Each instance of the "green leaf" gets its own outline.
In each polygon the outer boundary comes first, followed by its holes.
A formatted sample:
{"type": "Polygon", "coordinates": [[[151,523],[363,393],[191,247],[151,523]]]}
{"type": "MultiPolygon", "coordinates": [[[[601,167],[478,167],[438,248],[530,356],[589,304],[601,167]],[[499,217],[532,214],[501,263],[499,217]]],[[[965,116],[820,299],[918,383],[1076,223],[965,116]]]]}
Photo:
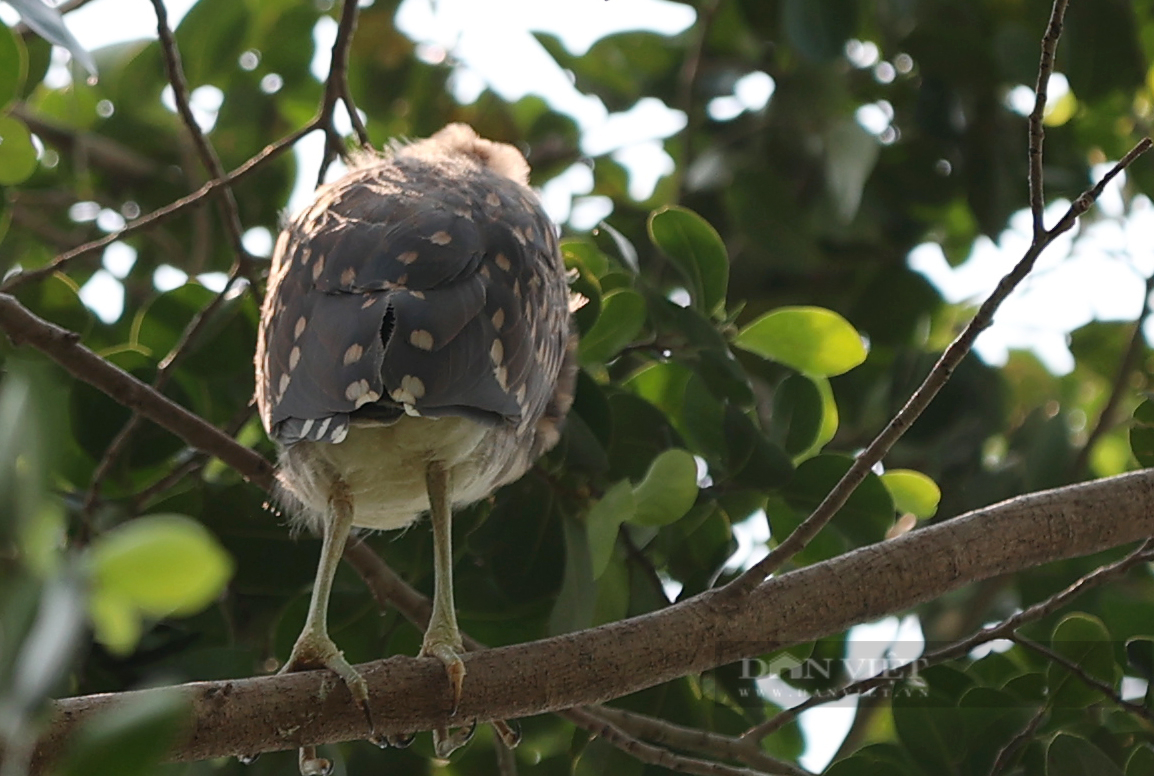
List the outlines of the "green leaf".
{"type": "Polygon", "coordinates": [[[562,515],[561,522],[564,533],[566,554],[563,580],[550,615],[548,629],[549,635],[557,635],[583,629],[591,626],[597,597],[597,587],[591,574],[592,564],[588,535],[579,522],[567,515],[562,515]]]}
{"type": "Polygon", "coordinates": [[[599,501],[592,506],[586,517],[586,528],[592,567],[593,578],[597,579],[604,573],[612,556],[621,523],[632,518],[635,509],[633,489],[627,478],[617,483],[609,489],[599,501]]]}
{"type": "Polygon", "coordinates": [[[122,650],[134,645],[142,617],[186,616],[200,611],[220,594],[232,573],[232,561],[213,535],[198,522],[182,515],[167,514],[144,517],[124,524],[102,535],[91,545],[90,558],[93,588],[90,610],[98,636],[108,644],[122,650]]]}
{"type": "Polygon", "coordinates": [[[814,382],[803,375],[790,375],[774,390],[771,434],[790,455],[797,455],[809,449],[816,443],[823,424],[823,398],[814,382]]]}
{"type": "Polygon", "coordinates": [[[47,41],[67,49],[75,59],[90,75],[95,76],[97,72],[94,60],[67,28],[59,11],[40,0],[7,0],[21,15],[22,20],[35,32],[47,41]]]}
{"type": "Polygon", "coordinates": [[[27,74],[28,65],[27,52],[21,40],[6,25],[0,24],[0,109],[4,108],[19,95],[27,74]]]}
{"type": "Polygon", "coordinates": [[[728,284],[729,262],[725,245],[717,231],[702,217],[690,210],[677,206],[668,206],[653,212],[649,217],[648,226],[650,238],[671,260],[688,282],[692,298],[696,306],[709,316],[723,312],[728,284]]]}
{"type": "Polygon", "coordinates": [[[644,325],[646,317],[646,305],[643,297],[632,290],[620,289],[605,295],[602,299],[601,313],[593,327],[581,340],[579,347],[580,362],[584,365],[601,365],[608,361],[636,338],[644,325]]]}
{"type": "Polygon", "coordinates": [[[683,517],[695,503],[698,491],[696,462],[692,455],[682,449],[671,449],[663,452],[653,461],[645,478],[633,490],[634,512],[627,520],[632,523],[657,527],[667,525],[683,517]]]}
{"type": "Polygon", "coordinates": [[[1095,776],[1123,776],[1122,770],[1103,752],[1088,740],[1068,733],[1060,733],[1051,741],[1046,753],[1046,776],[1086,776],[1091,773],[1095,776]]]}
{"type": "Polygon", "coordinates": [[[1143,467],[1154,467],[1154,400],[1147,399],[1136,408],[1133,414],[1133,423],[1130,429],[1130,445],[1135,457],[1143,467]]]}
{"type": "MultiPolygon", "coordinates": [[[[861,546],[883,540],[886,530],[893,524],[894,506],[891,496],[876,474],[870,472],[832,519],[832,525],[857,545],[861,546]]],[[[797,467],[793,477],[784,490],[785,499],[794,509],[806,513],[811,513],[852,465],[852,458],[843,455],[823,454],[806,460],[797,467]]]]}
{"type": "Polygon", "coordinates": [[[962,727],[963,713],[952,705],[947,698],[932,690],[928,695],[914,693],[896,693],[892,701],[892,710],[894,726],[899,738],[925,773],[947,773],[956,772],[953,767],[960,758],[959,746],[962,742],[958,734],[962,727]]]}
{"type": "Polygon", "coordinates": [[[863,362],[867,354],[862,338],[849,322],[833,311],[816,307],[783,307],[762,316],[742,329],[735,338],[735,344],[743,349],[784,364],[809,375],[832,376],[842,374],[863,362]]]}
{"type": "Polygon", "coordinates": [[[20,122],[10,116],[0,114],[0,185],[16,185],[30,177],[37,167],[37,153],[31,141],[31,136],[27,128],[20,122]]]}
{"type": "Polygon", "coordinates": [[[1154,748],[1148,743],[1143,743],[1134,749],[1127,760],[1125,772],[1126,776],[1148,776],[1148,774],[1154,773],[1154,748]]]}
{"type": "MultiPolygon", "coordinates": [[[[1054,629],[1050,644],[1055,651],[1080,667],[1084,672],[1112,686],[1115,682],[1117,669],[1114,659],[1112,642],[1107,627],[1096,617],[1077,611],[1063,618],[1054,629]]],[[[1101,692],[1085,684],[1082,680],[1060,665],[1053,663],[1048,667],[1047,680],[1052,691],[1054,707],[1083,707],[1102,700],[1101,692]]]]}
{"type": "Polygon", "coordinates": [[[935,514],[941,497],[940,489],[931,478],[917,471],[904,469],[892,469],[881,475],[881,479],[893,499],[895,506],[899,512],[914,514],[919,519],[929,518],[935,514]]]}

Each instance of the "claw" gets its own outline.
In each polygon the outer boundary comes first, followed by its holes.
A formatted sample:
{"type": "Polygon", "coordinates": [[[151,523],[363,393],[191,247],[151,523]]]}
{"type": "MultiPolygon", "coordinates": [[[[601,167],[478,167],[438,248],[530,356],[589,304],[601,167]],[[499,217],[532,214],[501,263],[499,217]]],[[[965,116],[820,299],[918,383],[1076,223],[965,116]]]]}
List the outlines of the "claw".
{"type": "MultiPolygon", "coordinates": [[[[319,668],[327,668],[337,674],[347,687],[354,701],[363,713],[370,732],[369,740],[380,746],[385,740],[375,734],[375,728],[368,700],[368,687],[364,679],[348,662],[325,631],[310,630],[306,625],[295,645],[289,659],[278,673],[288,673],[319,668]]],[[[333,770],[333,763],[327,759],[317,757],[315,747],[302,747],[299,751],[298,763],[301,776],[329,776],[333,770]]]]}
{"type": "Polygon", "coordinates": [[[346,659],[328,635],[323,632],[313,632],[306,629],[302,632],[295,645],[289,659],[278,673],[289,673],[320,668],[327,668],[337,674],[347,687],[354,702],[363,713],[370,732],[370,739],[375,738],[375,728],[369,704],[369,695],[366,681],[346,659]]]}
{"type": "Polygon", "coordinates": [[[415,735],[411,733],[405,734],[396,734],[386,737],[388,744],[399,749],[404,749],[409,747],[415,739],[415,735]]]}
{"type": "Polygon", "coordinates": [[[521,741],[522,733],[520,725],[515,721],[493,720],[491,724],[497,734],[506,747],[510,749],[516,748],[521,741]]]}
{"type": "Polygon", "coordinates": [[[434,750],[437,757],[446,760],[452,753],[466,744],[472,739],[477,727],[477,722],[475,718],[467,728],[458,728],[450,732],[449,728],[438,728],[433,731],[434,750]]]}
{"type": "Polygon", "coordinates": [[[459,654],[462,649],[459,645],[432,640],[427,637],[418,657],[432,656],[439,659],[444,665],[452,693],[453,700],[450,712],[450,716],[455,714],[462,696],[463,681],[467,671],[459,654]]]}
{"type": "Polygon", "coordinates": [[[330,760],[317,757],[315,747],[303,747],[299,750],[298,765],[301,776],[331,776],[334,766],[330,760]]]}

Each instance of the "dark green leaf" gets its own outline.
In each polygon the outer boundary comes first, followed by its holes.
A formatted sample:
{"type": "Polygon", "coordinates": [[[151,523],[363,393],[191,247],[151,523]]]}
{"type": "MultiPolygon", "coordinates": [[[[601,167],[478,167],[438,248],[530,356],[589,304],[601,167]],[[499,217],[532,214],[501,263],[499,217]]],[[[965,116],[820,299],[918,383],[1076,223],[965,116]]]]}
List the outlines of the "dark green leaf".
{"type": "Polygon", "coordinates": [[[857,24],[857,4],[851,0],[786,0],[782,5],[784,31],[793,46],[806,57],[816,62],[823,62],[841,56],[847,39],[853,34],[857,24]]]}
{"type": "Polygon", "coordinates": [[[1061,732],[1050,743],[1046,751],[1046,776],[1086,776],[1090,774],[1097,776],[1123,776],[1123,771],[1098,748],[1084,738],[1061,732]]]}
{"type": "Polygon", "coordinates": [[[622,289],[607,293],[603,298],[601,313],[591,330],[581,340],[579,348],[580,363],[592,366],[606,363],[623,348],[633,342],[644,326],[646,315],[646,306],[643,297],[633,291],[622,289]]]}
{"type": "Polygon", "coordinates": [[[788,454],[796,456],[809,449],[817,442],[823,419],[823,398],[813,381],[801,375],[790,375],[775,389],[771,431],[773,438],[781,443],[788,454]]]}
{"type": "Polygon", "coordinates": [[[5,25],[0,24],[0,109],[3,109],[20,94],[28,68],[28,56],[22,41],[5,25]]]}
{"type": "Polygon", "coordinates": [[[1133,414],[1133,423],[1130,429],[1130,444],[1135,457],[1143,467],[1154,467],[1154,400],[1147,399],[1136,408],[1133,414]]]}
{"type": "MultiPolygon", "coordinates": [[[[847,502],[834,516],[831,524],[858,546],[881,541],[893,522],[894,504],[885,486],[877,475],[870,472],[849,498],[847,502]]],[[[853,460],[847,456],[824,454],[800,463],[784,493],[791,507],[806,513],[812,512],[851,466],[853,460]]]]}
{"type": "Polygon", "coordinates": [[[651,213],[648,223],[649,234],[654,243],[669,257],[688,283],[693,301],[707,316],[723,313],[729,277],[729,261],[724,243],[715,229],[699,215],[683,207],[668,206],[651,213]]]}
{"type": "MultiPolygon", "coordinates": [[[[1080,667],[1084,672],[1111,686],[1115,684],[1118,668],[1114,661],[1113,644],[1108,631],[1099,618],[1083,613],[1073,613],[1063,618],[1055,628],[1051,640],[1053,650],[1080,667]]],[[[1088,685],[1061,665],[1051,664],[1048,670],[1048,679],[1053,695],[1053,702],[1056,707],[1068,706],[1079,707],[1102,700],[1102,693],[1088,685]]]]}

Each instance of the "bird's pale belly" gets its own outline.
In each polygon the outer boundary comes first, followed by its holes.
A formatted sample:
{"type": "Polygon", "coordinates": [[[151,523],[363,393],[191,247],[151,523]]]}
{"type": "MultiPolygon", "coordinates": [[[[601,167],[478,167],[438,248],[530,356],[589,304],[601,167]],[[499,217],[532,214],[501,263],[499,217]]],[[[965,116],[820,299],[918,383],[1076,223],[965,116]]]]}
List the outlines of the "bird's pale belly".
{"type": "Polygon", "coordinates": [[[510,470],[509,447],[514,446],[512,429],[484,426],[466,418],[448,417],[436,419],[404,416],[391,425],[352,425],[344,441],[336,444],[303,441],[282,451],[280,483],[308,509],[297,518],[316,530],[321,526],[334,474],[346,483],[353,498],[355,526],[381,530],[404,528],[429,508],[425,474],[429,461],[441,461],[449,476],[451,502],[455,508],[482,499],[500,485],[522,475],[525,466],[510,470]]]}

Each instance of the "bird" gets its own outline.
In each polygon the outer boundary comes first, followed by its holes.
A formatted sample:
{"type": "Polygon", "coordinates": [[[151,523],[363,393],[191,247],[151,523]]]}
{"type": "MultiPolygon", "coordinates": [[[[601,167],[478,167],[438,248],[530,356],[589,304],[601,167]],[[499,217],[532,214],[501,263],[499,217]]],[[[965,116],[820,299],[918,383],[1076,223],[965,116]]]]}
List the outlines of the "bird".
{"type": "MultiPolygon", "coordinates": [[[[452,123],[425,139],[352,155],[346,175],[318,189],[313,202],[282,229],[275,245],[258,329],[255,400],[263,426],[278,448],[277,495],[295,522],[322,534],[322,549],[305,625],[282,672],[325,667],[339,674],[372,726],[366,683],[327,634],[327,605],[334,575],[351,529],[401,529],[429,513],[434,543],[434,605],[419,655],[437,657],[445,666],[456,710],[465,673],[453,596],[450,522],[453,509],[486,498],[497,488],[518,479],[557,442],[573,398],[577,366],[567,280],[555,228],[529,184],[529,164],[516,147],[482,138],[467,124],[452,123]]],[[[331,764],[306,747],[298,760],[304,776],[327,773],[331,764]]],[[[444,728],[433,731],[437,755],[444,757],[464,742],[444,728]]]]}

